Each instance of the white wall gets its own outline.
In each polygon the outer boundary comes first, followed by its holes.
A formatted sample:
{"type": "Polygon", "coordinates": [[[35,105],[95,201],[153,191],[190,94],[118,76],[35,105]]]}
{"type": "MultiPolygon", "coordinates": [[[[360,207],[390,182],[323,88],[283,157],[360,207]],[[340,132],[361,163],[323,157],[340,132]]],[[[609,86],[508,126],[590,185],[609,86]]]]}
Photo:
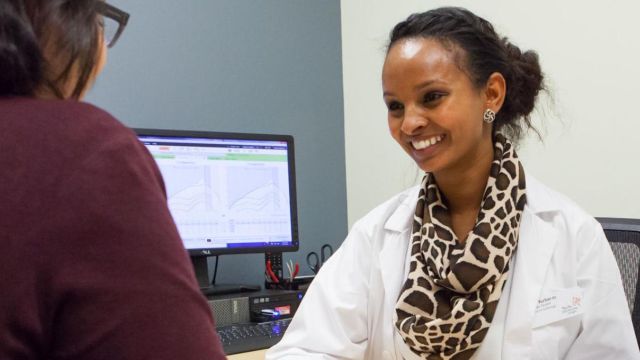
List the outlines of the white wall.
{"type": "Polygon", "coordinates": [[[535,2],[488,0],[481,1],[369,0],[342,0],[343,67],[348,219],[350,226],[373,207],[416,181],[418,169],[389,135],[386,122],[386,110],[382,101],[380,75],[388,34],[392,27],[411,13],[447,5],[463,6],[492,22],[499,33],[508,37],[522,49],[533,49],[538,52],[555,104],[541,98],[544,111],[537,111],[533,118],[543,131],[544,143],[540,143],[532,134],[522,143],[519,152],[524,163],[525,171],[574,200],[594,216],[629,217],[640,218],[640,80],[640,22],[638,18],[640,3],[636,0],[597,2],[541,0],[535,2]]]}

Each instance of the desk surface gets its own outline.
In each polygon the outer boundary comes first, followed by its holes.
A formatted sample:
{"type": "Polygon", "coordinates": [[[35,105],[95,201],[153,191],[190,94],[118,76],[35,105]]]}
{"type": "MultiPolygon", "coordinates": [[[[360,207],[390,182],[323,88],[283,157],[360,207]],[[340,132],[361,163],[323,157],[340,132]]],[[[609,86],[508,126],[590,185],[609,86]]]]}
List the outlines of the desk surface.
{"type": "Polygon", "coordinates": [[[226,358],[229,360],[263,360],[265,357],[266,349],[262,350],[261,350],[250,352],[230,355],[226,358]]]}

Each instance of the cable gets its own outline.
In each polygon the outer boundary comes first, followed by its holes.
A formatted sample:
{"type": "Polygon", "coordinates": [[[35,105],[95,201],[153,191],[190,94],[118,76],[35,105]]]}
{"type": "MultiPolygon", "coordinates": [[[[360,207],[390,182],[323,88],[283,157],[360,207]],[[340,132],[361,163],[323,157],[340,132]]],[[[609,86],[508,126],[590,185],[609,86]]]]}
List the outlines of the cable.
{"type": "Polygon", "coordinates": [[[215,259],[214,271],[211,283],[213,285],[215,285],[216,281],[218,265],[219,256],[217,255],[216,254],[215,259]]]}

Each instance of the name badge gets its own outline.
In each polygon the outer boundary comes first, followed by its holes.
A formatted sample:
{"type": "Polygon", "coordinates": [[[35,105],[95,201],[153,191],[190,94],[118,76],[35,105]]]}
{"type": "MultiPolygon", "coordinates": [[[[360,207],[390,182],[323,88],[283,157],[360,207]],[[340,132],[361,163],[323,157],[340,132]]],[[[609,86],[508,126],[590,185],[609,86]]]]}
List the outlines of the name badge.
{"type": "Polygon", "coordinates": [[[584,311],[583,296],[584,290],[578,287],[563,289],[558,289],[547,292],[539,299],[536,306],[533,324],[534,328],[582,314],[584,311]]]}

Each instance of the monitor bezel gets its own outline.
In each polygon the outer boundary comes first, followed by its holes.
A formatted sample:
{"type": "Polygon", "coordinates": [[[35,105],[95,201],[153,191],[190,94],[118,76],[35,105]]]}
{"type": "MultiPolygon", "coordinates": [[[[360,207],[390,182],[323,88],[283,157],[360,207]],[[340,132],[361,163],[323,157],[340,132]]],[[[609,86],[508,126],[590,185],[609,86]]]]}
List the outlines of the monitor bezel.
{"type": "Polygon", "coordinates": [[[294,139],[292,135],[276,134],[252,133],[220,132],[164,129],[135,128],[131,129],[139,136],[178,137],[188,137],[214,139],[248,140],[282,141],[287,143],[287,158],[289,177],[289,190],[290,208],[292,241],[291,245],[283,246],[265,246],[249,247],[227,248],[216,248],[186,249],[191,257],[204,256],[212,256],[234,254],[267,253],[270,252],[296,252],[299,248],[297,198],[295,170],[294,139]]]}

